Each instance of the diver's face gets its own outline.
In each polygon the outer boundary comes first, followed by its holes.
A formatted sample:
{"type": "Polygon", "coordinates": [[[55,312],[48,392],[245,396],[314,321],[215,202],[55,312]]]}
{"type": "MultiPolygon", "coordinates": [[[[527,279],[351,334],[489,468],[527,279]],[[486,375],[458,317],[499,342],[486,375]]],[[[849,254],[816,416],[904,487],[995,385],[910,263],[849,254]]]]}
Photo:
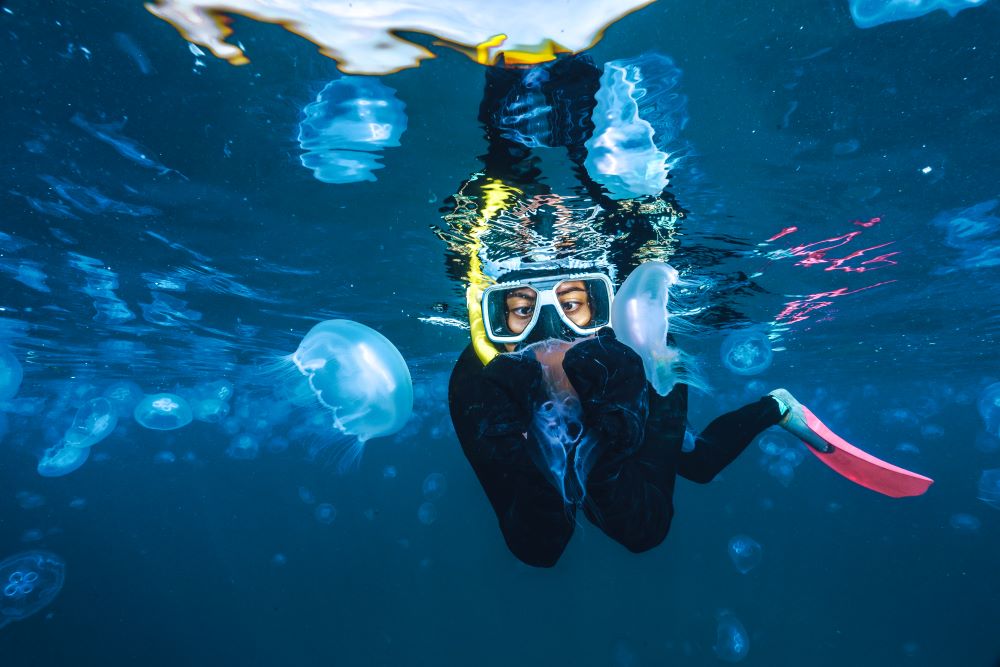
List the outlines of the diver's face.
{"type": "MultiPolygon", "coordinates": [[[[592,316],[592,310],[587,291],[583,281],[564,281],[556,287],[556,296],[563,314],[571,321],[577,325],[583,327],[590,323],[592,316]]],[[[529,287],[514,288],[506,294],[507,319],[507,326],[512,333],[518,334],[524,331],[530,322],[535,311],[537,293],[529,287]]]]}

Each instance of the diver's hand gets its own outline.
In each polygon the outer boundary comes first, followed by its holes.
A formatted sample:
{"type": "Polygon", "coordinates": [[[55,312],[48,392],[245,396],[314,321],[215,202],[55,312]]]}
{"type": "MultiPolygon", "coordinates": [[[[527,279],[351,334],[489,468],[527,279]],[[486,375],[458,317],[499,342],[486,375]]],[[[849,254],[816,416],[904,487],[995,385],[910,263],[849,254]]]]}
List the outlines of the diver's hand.
{"type": "Polygon", "coordinates": [[[484,389],[489,396],[483,428],[484,435],[502,435],[528,432],[532,420],[535,404],[544,393],[542,368],[533,355],[511,354],[501,354],[493,359],[483,370],[484,389]]]}
{"type": "Polygon", "coordinates": [[[563,366],[567,376],[580,397],[586,426],[613,440],[628,451],[641,445],[648,411],[648,387],[641,358],[630,348],[618,341],[612,329],[605,327],[594,337],[575,344],[565,355],[563,366]]]}

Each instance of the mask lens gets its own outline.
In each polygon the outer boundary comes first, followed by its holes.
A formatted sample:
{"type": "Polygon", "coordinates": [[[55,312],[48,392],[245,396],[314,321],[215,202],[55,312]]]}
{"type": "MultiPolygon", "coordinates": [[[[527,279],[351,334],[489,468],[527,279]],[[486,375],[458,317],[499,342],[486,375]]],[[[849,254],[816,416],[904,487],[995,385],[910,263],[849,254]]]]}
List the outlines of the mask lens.
{"type": "Polygon", "coordinates": [[[554,290],[562,319],[572,328],[589,333],[610,323],[610,289],[604,281],[594,278],[561,281],[554,290]]]}

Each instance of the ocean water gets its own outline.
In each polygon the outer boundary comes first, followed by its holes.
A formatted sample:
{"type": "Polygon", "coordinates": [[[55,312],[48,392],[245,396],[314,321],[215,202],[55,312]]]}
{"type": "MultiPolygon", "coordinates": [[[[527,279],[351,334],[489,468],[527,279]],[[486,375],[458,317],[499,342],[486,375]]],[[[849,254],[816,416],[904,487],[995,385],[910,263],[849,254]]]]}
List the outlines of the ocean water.
{"type": "MultiPolygon", "coordinates": [[[[0,572],[0,665],[719,665],[995,665],[1000,657],[1000,517],[995,469],[1000,468],[998,242],[1000,238],[1000,2],[971,2],[918,15],[895,4],[845,1],[653,3],[612,23],[588,53],[598,67],[658,52],[676,68],[668,111],[670,144],[649,149],[670,168],[668,189],[686,213],[648,252],[669,261],[694,285],[686,295],[694,328],[677,342],[699,362],[710,390],[692,395],[691,429],[776,387],[786,387],[848,441],[936,481],[921,498],[887,499],[840,478],[781,432],[765,434],[709,486],[678,482],[674,524],[664,545],[633,555],[584,520],[556,568],[532,569],[511,556],[449,422],[446,393],[449,372],[468,340],[463,281],[451,219],[462,184],[484,169],[483,65],[419,32],[405,35],[438,57],[376,78],[348,79],[312,43],[275,25],[236,16],[233,36],[251,61],[238,67],[192,44],[137,2],[71,3],[6,0],[0,4],[3,135],[0,157],[0,561],[27,553],[51,555],[0,572]],[[287,358],[314,324],[329,318],[358,321],[388,337],[407,361],[414,388],[413,416],[400,432],[366,441],[358,459],[344,462],[355,441],[335,430],[330,413],[297,392],[287,358]],[[144,429],[126,409],[78,469],[56,478],[39,475],[39,460],[66,437],[79,408],[121,381],[198,402],[213,382],[232,388],[211,413],[176,430],[144,429]],[[752,376],[732,371],[719,355],[727,336],[747,329],[771,345],[771,365],[752,376]],[[17,576],[32,562],[46,585],[27,592],[17,576]],[[760,547],[730,553],[737,535],[760,547]]],[[[540,182],[577,196],[571,173],[533,112],[544,104],[529,88],[504,120],[540,157],[540,182]]],[[[640,260],[584,233],[575,242],[625,270],[640,260]]]]}

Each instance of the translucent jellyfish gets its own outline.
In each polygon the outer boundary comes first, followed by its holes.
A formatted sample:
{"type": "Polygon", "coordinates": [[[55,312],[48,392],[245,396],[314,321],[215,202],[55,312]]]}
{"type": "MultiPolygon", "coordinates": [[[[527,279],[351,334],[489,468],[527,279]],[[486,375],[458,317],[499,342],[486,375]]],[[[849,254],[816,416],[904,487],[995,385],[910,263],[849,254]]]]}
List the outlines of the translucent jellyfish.
{"type": "Polygon", "coordinates": [[[160,393],[146,396],[136,407],[133,414],[136,421],[145,428],[156,430],[171,430],[180,428],[189,424],[193,418],[192,410],[186,400],[174,394],[166,393],[160,393]]]}
{"type": "Polygon", "coordinates": [[[422,490],[424,497],[430,500],[435,500],[443,497],[447,489],[447,482],[445,476],[440,473],[431,473],[424,480],[422,486],[422,490]]]}
{"type": "Polygon", "coordinates": [[[88,401],[78,409],[71,426],[64,436],[64,441],[69,445],[76,447],[89,447],[101,441],[111,434],[118,422],[117,411],[111,401],[103,397],[99,397],[88,401]]]}
{"type": "Polygon", "coordinates": [[[398,469],[394,466],[390,465],[383,468],[383,479],[395,479],[398,475],[398,469]]]}
{"type": "Polygon", "coordinates": [[[245,433],[236,436],[231,442],[226,451],[226,455],[230,458],[238,460],[249,460],[256,459],[259,453],[259,444],[256,438],[251,435],[245,433]]]}
{"type": "Polygon", "coordinates": [[[85,498],[81,497],[75,497],[69,501],[68,506],[73,509],[80,510],[86,508],[87,502],[85,498]]]}
{"type": "Polygon", "coordinates": [[[134,382],[122,380],[114,383],[108,386],[102,394],[107,399],[112,403],[119,418],[132,416],[134,410],[136,406],[143,398],[144,394],[138,384],[134,382]]]}
{"type": "Polygon", "coordinates": [[[41,529],[34,528],[23,531],[20,540],[23,543],[31,543],[40,541],[44,538],[44,534],[41,529]]]}
{"type": "Polygon", "coordinates": [[[975,516],[965,513],[956,513],[950,516],[949,522],[951,526],[956,532],[961,533],[969,534],[978,532],[981,527],[981,520],[975,516]]]}
{"type": "Polygon", "coordinates": [[[23,370],[19,361],[10,351],[5,348],[0,348],[0,401],[7,401],[14,397],[17,393],[23,379],[23,370]]]}
{"type": "Polygon", "coordinates": [[[945,10],[949,15],[954,16],[959,12],[965,9],[983,4],[987,0],[851,0],[850,9],[853,20],[859,28],[869,28],[885,23],[915,18],[939,9],[945,10]]]}
{"type": "Polygon", "coordinates": [[[660,396],[666,396],[678,380],[677,365],[680,360],[679,351],[667,346],[669,288],[678,281],[678,272],[667,264],[660,262],[647,262],[639,266],[629,275],[615,296],[612,308],[612,325],[618,339],[637,353],[642,359],[647,379],[660,396]]]}
{"type": "Polygon", "coordinates": [[[716,633],[716,641],[712,649],[720,659],[729,662],[738,662],[744,659],[749,651],[749,637],[744,627],[738,618],[730,612],[724,611],[718,614],[718,621],[716,633]]]}
{"type": "Polygon", "coordinates": [[[17,503],[23,508],[28,510],[40,508],[45,505],[46,502],[44,496],[30,491],[21,491],[16,494],[17,503]]]}
{"type": "Polygon", "coordinates": [[[329,412],[335,428],[346,435],[356,436],[361,444],[372,438],[391,434],[401,429],[410,417],[413,404],[413,389],[410,374],[403,357],[388,339],[367,326],[349,320],[329,320],[312,327],[290,359],[307,382],[309,389],[324,409],[329,412]]]}
{"type": "Polygon", "coordinates": [[[314,511],[314,516],[319,523],[326,525],[332,524],[336,518],[337,512],[333,505],[326,503],[322,503],[317,505],[314,511]]]}
{"type": "Polygon", "coordinates": [[[229,401],[233,394],[233,384],[225,380],[220,380],[196,386],[190,393],[189,400],[195,420],[211,423],[217,423],[228,417],[230,410],[229,401]]]}
{"type": "Polygon", "coordinates": [[[59,556],[45,551],[27,551],[9,557],[0,563],[0,628],[12,621],[22,620],[38,612],[52,601],[63,586],[65,575],[65,563],[59,556]]]}
{"type": "Polygon", "coordinates": [[[773,355],[770,342],[765,334],[760,329],[748,329],[731,333],[723,342],[720,352],[722,361],[728,370],[740,375],[756,375],[767,369],[772,363],[773,355]]]}
{"type": "Polygon", "coordinates": [[[299,126],[298,142],[304,152],[300,158],[302,165],[312,170],[315,177],[322,182],[334,184],[376,180],[373,171],[382,168],[378,158],[383,148],[400,146],[399,140],[407,125],[405,106],[396,96],[394,90],[374,78],[349,76],[332,81],[321,90],[316,99],[303,109],[304,117],[299,126]]]}
{"type": "Polygon", "coordinates": [[[156,453],[153,458],[153,462],[159,464],[172,464],[176,462],[176,455],[172,451],[164,450],[156,453]]]}
{"type": "Polygon", "coordinates": [[[429,525],[436,521],[438,515],[436,507],[432,502],[428,501],[421,504],[418,509],[417,514],[418,520],[425,525],[429,525]]]}
{"type": "Polygon", "coordinates": [[[763,549],[758,542],[753,539],[745,535],[737,535],[730,539],[728,546],[729,555],[736,568],[744,575],[754,568],[761,562],[763,549]]]}
{"type": "Polygon", "coordinates": [[[287,556],[281,552],[274,554],[271,560],[272,565],[278,567],[282,567],[286,565],[288,561],[287,556]]]}
{"type": "Polygon", "coordinates": [[[983,390],[977,403],[977,408],[984,422],[987,432],[996,437],[1000,437],[1000,381],[990,385],[983,390]]]}
{"type": "MultiPolygon", "coordinates": [[[[943,231],[945,244],[959,252],[957,268],[971,270],[990,268],[1000,265],[1000,212],[1000,199],[991,199],[963,209],[944,211],[932,220],[932,224],[943,231]]],[[[946,273],[954,269],[945,267],[938,270],[946,273]]]]}
{"type": "Polygon", "coordinates": [[[75,447],[60,441],[59,443],[45,450],[37,466],[37,472],[44,477],[58,477],[66,475],[80,468],[88,459],[91,449],[87,447],[75,447]]]}
{"type": "Polygon", "coordinates": [[[1000,468],[994,469],[983,470],[979,479],[977,498],[996,509],[1000,509],[1000,468]]]}
{"type": "Polygon", "coordinates": [[[299,486],[297,490],[298,495],[301,501],[306,504],[314,504],[316,500],[315,494],[309,489],[303,486],[299,486]]]}
{"type": "Polygon", "coordinates": [[[587,154],[585,165],[589,174],[607,189],[613,199],[622,199],[660,194],[667,185],[669,171],[678,160],[676,153],[685,150],[677,137],[688,121],[687,98],[676,91],[681,72],[669,57],[655,53],[648,53],[637,57],[605,63],[593,113],[594,130],[590,140],[586,142],[587,154]]]}

